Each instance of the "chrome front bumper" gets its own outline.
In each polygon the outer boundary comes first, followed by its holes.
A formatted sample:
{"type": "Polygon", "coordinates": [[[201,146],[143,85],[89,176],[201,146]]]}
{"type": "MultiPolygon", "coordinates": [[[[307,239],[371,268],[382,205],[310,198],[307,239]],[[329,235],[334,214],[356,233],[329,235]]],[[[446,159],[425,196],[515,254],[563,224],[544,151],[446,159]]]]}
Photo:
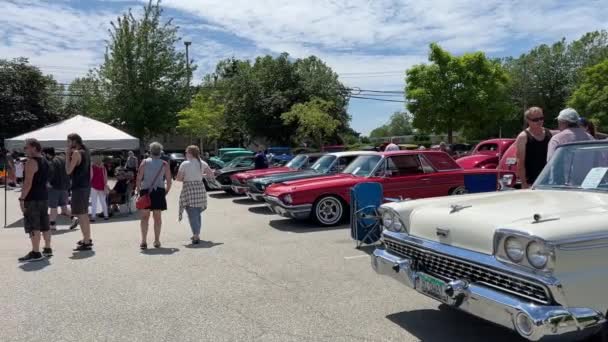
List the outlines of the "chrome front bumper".
{"type": "MultiPolygon", "coordinates": [[[[597,332],[605,321],[604,315],[592,309],[584,308],[568,308],[557,305],[539,305],[491,288],[473,283],[468,283],[464,280],[456,280],[448,283],[445,291],[447,300],[445,303],[475,316],[516,331],[523,337],[529,340],[534,341],[552,337],[564,337],[564,335],[586,336],[597,332]],[[518,321],[528,319],[530,331],[525,333],[518,321]]],[[[419,277],[425,273],[415,271],[414,260],[394,255],[383,249],[378,248],[373,253],[371,261],[373,269],[379,274],[389,276],[403,284],[421,293],[419,277]]]]}
{"type": "Polygon", "coordinates": [[[312,204],[294,205],[286,205],[276,197],[264,195],[263,197],[271,211],[281,216],[289,218],[300,219],[308,219],[312,210],[312,204]]]}
{"type": "Polygon", "coordinates": [[[242,195],[246,193],[249,189],[248,187],[244,186],[232,185],[231,188],[232,191],[237,194],[242,195]]]}
{"type": "Polygon", "coordinates": [[[251,189],[249,189],[246,194],[251,199],[255,201],[262,202],[264,201],[264,194],[262,193],[252,192],[251,189]]]}

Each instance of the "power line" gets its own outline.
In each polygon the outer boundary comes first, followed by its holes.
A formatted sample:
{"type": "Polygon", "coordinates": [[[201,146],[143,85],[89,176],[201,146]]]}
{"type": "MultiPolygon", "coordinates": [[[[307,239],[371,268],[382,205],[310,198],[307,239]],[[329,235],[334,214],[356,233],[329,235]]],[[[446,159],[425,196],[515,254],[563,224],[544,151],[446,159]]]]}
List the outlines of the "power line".
{"type": "Polygon", "coordinates": [[[371,100],[387,102],[394,102],[401,103],[405,103],[407,102],[403,100],[399,100],[385,99],[377,98],[358,96],[349,96],[352,98],[360,99],[371,100]]]}
{"type": "Polygon", "coordinates": [[[392,71],[383,71],[363,72],[353,72],[337,73],[340,75],[361,75],[380,74],[401,74],[405,72],[404,70],[394,70],[392,71]]]}

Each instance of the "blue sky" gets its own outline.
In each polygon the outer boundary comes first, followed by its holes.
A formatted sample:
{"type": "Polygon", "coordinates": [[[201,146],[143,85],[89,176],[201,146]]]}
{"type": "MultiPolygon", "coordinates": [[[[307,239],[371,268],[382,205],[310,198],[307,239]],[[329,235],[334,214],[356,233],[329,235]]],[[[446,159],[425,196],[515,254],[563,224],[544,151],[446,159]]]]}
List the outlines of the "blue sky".
{"type": "MultiPolygon", "coordinates": [[[[608,28],[608,0],[567,1],[480,0],[305,0],[164,0],[166,18],[172,17],[181,28],[180,33],[185,39],[192,41],[191,54],[198,67],[196,81],[215,67],[217,61],[229,57],[252,59],[259,55],[287,52],[294,57],[319,56],[339,74],[342,82],[351,87],[382,90],[403,90],[405,70],[412,65],[425,62],[429,43],[437,42],[455,54],[479,50],[496,57],[518,55],[540,43],[551,43],[561,38],[575,39],[585,32],[608,28]]],[[[129,8],[139,11],[143,1],[97,0],[0,0],[0,58],[27,57],[47,73],[66,83],[100,63],[110,21],[129,8]]],[[[394,111],[403,110],[403,104],[352,99],[349,106],[353,128],[365,134],[386,121],[394,111]]]]}

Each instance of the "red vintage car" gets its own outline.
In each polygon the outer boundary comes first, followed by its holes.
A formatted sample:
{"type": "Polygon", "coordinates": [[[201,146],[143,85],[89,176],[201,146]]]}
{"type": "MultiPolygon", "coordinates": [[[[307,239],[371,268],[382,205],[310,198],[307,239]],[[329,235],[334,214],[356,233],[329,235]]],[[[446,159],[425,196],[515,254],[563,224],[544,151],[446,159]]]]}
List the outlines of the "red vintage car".
{"type": "Polygon", "coordinates": [[[309,167],[317,161],[325,153],[309,153],[307,154],[301,154],[296,156],[283,167],[276,167],[264,169],[253,170],[234,174],[230,178],[232,183],[231,190],[235,193],[241,195],[246,193],[249,188],[247,183],[250,179],[261,177],[290,172],[301,170],[309,167]]]}
{"type": "Polygon", "coordinates": [[[515,139],[491,139],[479,143],[471,153],[466,156],[456,159],[459,166],[465,169],[473,169],[477,168],[488,169],[496,169],[502,156],[513,143],[514,143],[515,139]]]}
{"type": "Polygon", "coordinates": [[[502,172],[498,170],[463,170],[446,152],[436,151],[395,151],[357,157],[341,174],[276,184],[269,186],[265,192],[264,199],[274,213],[290,218],[301,219],[311,218],[323,226],[331,226],[339,223],[349,216],[350,190],[354,185],[364,182],[377,182],[383,185],[385,198],[413,199],[463,194],[467,192],[464,184],[465,174],[495,174],[502,178],[502,172]]]}

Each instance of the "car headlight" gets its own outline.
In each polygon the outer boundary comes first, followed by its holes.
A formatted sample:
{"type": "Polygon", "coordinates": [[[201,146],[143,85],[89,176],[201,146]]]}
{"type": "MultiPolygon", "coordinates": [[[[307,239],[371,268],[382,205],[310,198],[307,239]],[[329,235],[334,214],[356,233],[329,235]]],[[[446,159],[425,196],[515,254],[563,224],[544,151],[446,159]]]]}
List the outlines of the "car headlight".
{"type": "Polygon", "coordinates": [[[382,225],[385,227],[390,227],[394,224],[393,223],[394,218],[392,213],[387,211],[388,212],[384,212],[382,216],[382,225]]]}
{"type": "Polygon", "coordinates": [[[547,264],[550,256],[550,252],[545,246],[545,245],[535,241],[533,241],[528,244],[526,251],[526,256],[529,263],[534,267],[538,269],[543,269],[547,264]]]}
{"type": "Polygon", "coordinates": [[[495,257],[500,261],[512,263],[534,269],[550,272],[554,271],[555,263],[554,252],[555,246],[539,237],[534,236],[527,233],[508,229],[499,229],[496,233],[494,238],[495,244],[495,257]]]}
{"type": "Polygon", "coordinates": [[[383,228],[393,232],[402,233],[407,233],[406,228],[399,216],[395,211],[391,210],[387,210],[385,209],[382,213],[382,224],[383,228]]]}
{"type": "Polygon", "coordinates": [[[525,253],[523,244],[518,238],[514,237],[508,237],[504,243],[504,247],[507,257],[512,261],[518,263],[522,261],[524,257],[525,253]]]}

